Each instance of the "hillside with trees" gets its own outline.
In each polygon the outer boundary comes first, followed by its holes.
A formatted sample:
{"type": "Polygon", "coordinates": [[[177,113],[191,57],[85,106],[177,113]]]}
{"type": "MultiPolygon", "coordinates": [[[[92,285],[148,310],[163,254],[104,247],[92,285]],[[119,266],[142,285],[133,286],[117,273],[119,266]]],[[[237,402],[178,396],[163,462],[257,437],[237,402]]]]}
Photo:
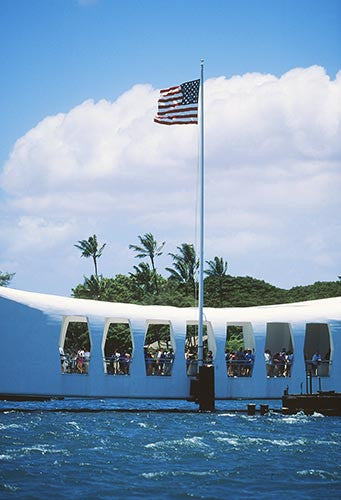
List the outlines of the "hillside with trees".
{"type": "MultiPolygon", "coordinates": [[[[249,277],[234,276],[226,275],[222,281],[222,301],[220,298],[218,278],[212,277],[205,278],[204,287],[204,303],[206,307],[241,307],[298,302],[332,297],[341,296],[341,281],[317,282],[311,285],[293,287],[288,290],[279,288],[264,281],[249,277]]],[[[160,290],[158,294],[151,291],[133,276],[128,276],[119,274],[112,278],[97,277],[84,278],[84,283],[77,285],[72,291],[72,296],[78,298],[85,298],[106,301],[153,305],[153,304],[183,307],[195,306],[196,302],[194,294],[183,289],[170,280],[158,275],[158,282],[160,290]]]]}
{"type": "MultiPolygon", "coordinates": [[[[72,297],[125,303],[169,305],[180,307],[196,306],[197,291],[197,279],[198,262],[193,244],[184,243],[177,247],[176,253],[168,253],[172,260],[172,266],[165,269],[169,276],[165,277],[157,271],[157,259],[163,252],[165,242],[158,244],[151,232],[139,237],[139,245],[132,244],[128,246],[138,259],[148,259],[138,263],[128,275],[118,274],[113,277],[105,277],[97,272],[97,262],[106,244],[99,247],[95,234],[87,240],[83,240],[74,245],[82,251],[82,256],[93,258],[95,273],[72,289],[72,297]]],[[[242,307],[296,302],[341,296],[341,280],[326,282],[316,282],[312,285],[298,286],[288,289],[279,288],[264,281],[248,276],[234,276],[227,274],[228,264],[223,258],[215,256],[213,260],[206,262],[204,290],[204,303],[206,307],[242,307]]]]}

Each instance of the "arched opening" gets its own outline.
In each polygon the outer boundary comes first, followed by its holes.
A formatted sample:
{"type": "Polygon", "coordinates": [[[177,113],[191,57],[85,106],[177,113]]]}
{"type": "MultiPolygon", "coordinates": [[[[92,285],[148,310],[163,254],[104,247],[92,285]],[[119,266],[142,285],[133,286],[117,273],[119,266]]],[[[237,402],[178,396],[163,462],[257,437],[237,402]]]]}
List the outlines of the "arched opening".
{"type": "Polygon", "coordinates": [[[63,322],[59,345],[59,352],[61,364],[61,371],[65,374],[88,374],[89,370],[91,347],[91,342],[87,320],[85,317],[66,317],[63,322]]]}
{"type": "Polygon", "coordinates": [[[304,355],[307,373],[309,373],[313,376],[329,376],[331,359],[332,357],[331,338],[330,336],[329,325],[325,323],[307,323],[306,327],[304,347],[304,355]]]}
{"type": "Polygon", "coordinates": [[[119,321],[107,320],[104,331],[102,347],[104,363],[104,370],[107,375],[130,375],[130,369],[133,357],[133,345],[130,327],[128,321],[119,321]]]}
{"type": "Polygon", "coordinates": [[[264,355],[267,377],[290,377],[294,360],[294,351],[291,327],[289,323],[267,323],[266,339],[264,355]]]}
{"type": "Polygon", "coordinates": [[[255,341],[252,326],[250,323],[239,323],[237,324],[227,324],[226,332],[225,355],[227,371],[227,375],[230,377],[251,377],[252,375],[255,357],[255,341]]]}
{"type": "Polygon", "coordinates": [[[171,376],[175,355],[175,346],[172,340],[171,329],[170,323],[158,323],[148,322],[144,345],[144,353],[146,372],[146,376],[171,376]]]}
{"type": "MultiPolygon", "coordinates": [[[[195,376],[198,371],[198,322],[192,322],[187,324],[186,329],[185,350],[186,370],[187,376],[195,376]]],[[[203,324],[203,364],[208,366],[214,364],[215,351],[216,351],[214,338],[211,324],[207,322],[203,324]]]]}

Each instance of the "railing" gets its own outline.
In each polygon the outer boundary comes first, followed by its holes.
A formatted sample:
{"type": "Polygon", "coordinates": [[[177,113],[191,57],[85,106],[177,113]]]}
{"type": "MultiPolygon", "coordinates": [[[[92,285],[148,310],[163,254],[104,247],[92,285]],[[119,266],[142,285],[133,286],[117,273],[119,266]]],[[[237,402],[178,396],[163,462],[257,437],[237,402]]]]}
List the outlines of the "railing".
{"type": "Polygon", "coordinates": [[[272,360],[271,363],[266,363],[266,370],[267,378],[287,377],[286,378],[291,376],[291,370],[293,365],[293,361],[280,361],[272,360]]]}
{"type": "Polygon", "coordinates": [[[104,358],[104,361],[106,365],[106,373],[109,375],[130,375],[130,365],[132,361],[132,357],[128,358],[125,356],[121,356],[117,358],[109,357],[104,358]]]}
{"type": "MultiPolygon", "coordinates": [[[[90,357],[85,358],[64,354],[60,354],[62,373],[67,374],[88,374],[89,370],[90,357]]],[[[174,362],[174,358],[157,359],[150,357],[145,357],[146,372],[147,376],[170,376],[172,372],[172,367],[174,362]]],[[[129,375],[132,358],[128,358],[123,355],[118,358],[106,357],[103,360],[106,366],[106,371],[108,375],[129,375]]],[[[228,377],[250,377],[252,374],[254,360],[226,360],[226,365],[228,377]]],[[[271,364],[266,364],[266,373],[268,378],[286,377],[290,377],[293,362],[277,362],[272,360],[271,364]]],[[[322,360],[317,363],[310,360],[305,360],[306,373],[313,377],[318,377],[329,376],[329,368],[331,364],[331,360],[322,360]]],[[[196,376],[198,372],[198,359],[186,359],[186,372],[188,376],[196,376]]],[[[204,360],[202,365],[207,366],[214,364],[213,360],[204,360]]]]}
{"type": "Polygon", "coordinates": [[[171,376],[172,366],[175,358],[164,358],[160,359],[147,356],[145,357],[146,375],[149,376],[171,376]]]}
{"type": "Polygon", "coordinates": [[[311,360],[305,360],[306,369],[306,373],[313,377],[320,377],[329,376],[329,373],[331,362],[330,360],[322,360],[315,362],[311,360]]]}
{"type": "Polygon", "coordinates": [[[227,371],[228,377],[250,377],[252,374],[254,360],[233,360],[227,359],[226,362],[227,371]]]}
{"type": "Polygon", "coordinates": [[[88,374],[89,369],[90,357],[81,357],[64,354],[60,354],[62,373],[67,374],[84,374],[82,375],[88,374]]]}

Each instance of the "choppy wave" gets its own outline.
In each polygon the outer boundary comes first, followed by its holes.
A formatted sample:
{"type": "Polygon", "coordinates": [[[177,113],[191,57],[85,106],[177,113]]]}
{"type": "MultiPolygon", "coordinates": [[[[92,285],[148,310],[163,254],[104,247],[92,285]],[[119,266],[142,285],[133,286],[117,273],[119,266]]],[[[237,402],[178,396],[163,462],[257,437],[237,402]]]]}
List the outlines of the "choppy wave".
{"type": "Polygon", "coordinates": [[[10,429],[22,429],[25,427],[22,425],[17,424],[13,423],[9,423],[11,424],[0,424],[0,431],[4,431],[10,429]]]}
{"type": "Polygon", "coordinates": [[[162,449],[170,447],[171,448],[185,447],[194,448],[200,448],[207,447],[207,444],[204,443],[202,437],[194,436],[193,437],[174,440],[165,441],[161,441],[145,445],[146,448],[155,448],[162,449]]]}
{"type": "MultiPolygon", "coordinates": [[[[58,454],[69,455],[69,454],[68,450],[64,449],[59,449],[52,446],[48,444],[44,444],[40,445],[35,445],[31,446],[23,447],[18,450],[17,449],[18,456],[23,455],[21,456],[28,455],[29,455],[37,453],[42,455],[51,454],[58,454]]],[[[13,448],[12,450],[13,454],[15,451],[13,448]]]]}
{"type": "MultiPolygon", "coordinates": [[[[329,500],[339,500],[341,488],[340,446],[341,442],[341,419],[300,414],[293,416],[270,415],[250,417],[245,414],[231,412],[227,404],[225,412],[216,414],[128,413],[80,413],[70,414],[48,412],[34,413],[0,413],[0,498],[30,498],[45,499],[47,490],[49,499],[124,498],[131,500],[159,497],[167,500],[193,498],[212,499],[269,498],[269,485],[276,485],[276,495],[285,495],[297,499],[316,499],[327,496],[329,500]]],[[[101,406],[105,402],[92,402],[101,406]]]]}
{"type": "Polygon", "coordinates": [[[341,472],[333,471],[332,472],[318,469],[311,469],[307,470],[303,470],[297,471],[297,475],[305,477],[306,476],[315,477],[328,480],[335,481],[341,480],[341,472]]]}

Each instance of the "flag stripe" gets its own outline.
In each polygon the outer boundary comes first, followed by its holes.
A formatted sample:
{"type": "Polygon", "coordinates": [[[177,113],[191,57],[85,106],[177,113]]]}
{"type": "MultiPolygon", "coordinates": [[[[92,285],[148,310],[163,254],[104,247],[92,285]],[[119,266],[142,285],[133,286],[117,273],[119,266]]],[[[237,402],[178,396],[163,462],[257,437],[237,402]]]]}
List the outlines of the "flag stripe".
{"type": "Polygon", "coordinates": [[[169,108],[159,108],[157,115],[165,115],[175,113],[180,113],[183,111],[190,111],[197,112],[197,109],[192,106],[179,106],[181,105],[175,107],[169,108]]]}
{"type": "Polygon", "coordinates": [[[181,94],[181,87],[178,87],[171,91],[165,92],[161,90],[160,93],[160,97],[161,99],[169,96],[173,96],[177,94],[181,94]]]}
{"type": "Polygon", "coordinates": [[[183,98],[182,94],[179,94],[179,97],[176,97],[162,98],[159,99],[159,103],[163,103],[172,102],[172,101],[177,102],[177,101],[181,102],[183,98]]]}
{"type": "Polygon", "coordinates": [[[175,117],[154,117],[157,119],[161,121],[165,121],[170,122],[177,119],[187,120],[190,122],[197,119],[197,115],[193,114],[186,115],[181,114],[183,115],[178,115],[175,117]]]}
{"type": "Polygon", "coordinates": [[[172,91],[176,89],[178,89],[181,87],[179,86],[174,86],[172,87],[168,87],[170,88],[160,90],[160,93],[164,93],[172,91]]]}
{"type": "Polygon", "coordinates": [[[158,109],[163,110],[163,111],[169,109],[190,108],[197,109],[197,104],[184,104],[181,102],[177,102],[173,104],[159,104],[158,109]]]}
{"type": "MultiPolygon", "coordinates": [[[[162,116],[171,115],[175,113],[180,114],[180,112],[182,113],[186,112],[191,113],[196,112],[196,108],[183,108],[182,110],[178,109],[172,109],[165,111],[158,111],[158,116],[162,116]]],[[[197,116],[197,113],[194,114],[197,116]]]]}
{"type": "MultiPolygon", "coordinates": [[[[181,107],[184,107],[181,102],[177,102],[172,104],[168,104],[162,105],[164,104],[159,104],[158,109],[164,111],[170,109],[177,109],[181,107]]],[[[187,105],[185,107],[189,106],[191,105],[187,105]]],[[[195,108],[196,107],[192,108],[195,109],[195,108]]]]}
{"type": "Polygon", "coordinates": [[[163,125],[187,125],[190,123],[198,124],[198,120],[185,121],[181,122],[182,121],[173,120],[169,121],[159,120],[156,118],[154,118],[154,122],[159,123],[160,123],[163,125]]]}
{"type": "Polygon", "coordinates": [[[159,101],[160,100],[162,101],[172,99],[174,98],[176,99],[178,98],[182,98],[182,94],[181,90],[177,90],[179,91],[175,91],[172,93],[168,93],[160,95],[159,101]]]}

